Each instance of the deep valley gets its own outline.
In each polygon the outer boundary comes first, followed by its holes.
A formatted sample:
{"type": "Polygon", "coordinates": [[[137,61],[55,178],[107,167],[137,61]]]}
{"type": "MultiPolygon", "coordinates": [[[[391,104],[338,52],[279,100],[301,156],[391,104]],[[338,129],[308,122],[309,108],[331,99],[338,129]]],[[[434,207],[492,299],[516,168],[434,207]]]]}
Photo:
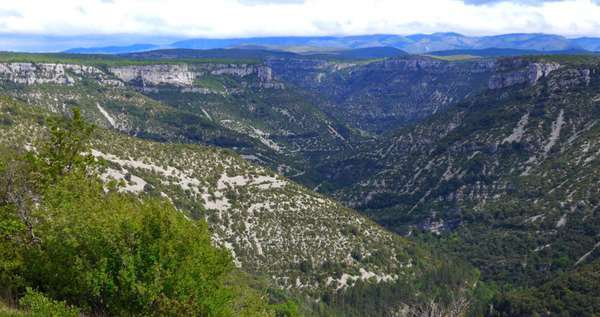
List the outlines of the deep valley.
{"type": "MultiPolygon", "coordinates": [[[[325,54],[308,55],[262,49],[230,49],[225,55],[199,50],[174,49],[114,55],[0,53],[0,141],[3,151],[43,153],[43,141],[53,135],[46,118],[71,118],[79,110],[85,122],[97,126],[90,138],[88,153],[102,165],[95,171],[103,184],[116,184],[115,195],[164,200],[190,222],[206,223],[212,245],[230,255],[234,271],[248,280],[248,290],[259,290],[269,305],[263,315],[352,316],[422,316],[438,305],[444,311],[439,316],[594,316],[600,312],[600,185],[600,58],[591,55],[488,56],[463,58],[406,54],[380,57],[350,50],[342,57],[325,54]]],[[[49,289],[57,299],[68,300],[71,293],[49,289]]],[[[101,303],[70,302],[91,309],[101,303]]]]}

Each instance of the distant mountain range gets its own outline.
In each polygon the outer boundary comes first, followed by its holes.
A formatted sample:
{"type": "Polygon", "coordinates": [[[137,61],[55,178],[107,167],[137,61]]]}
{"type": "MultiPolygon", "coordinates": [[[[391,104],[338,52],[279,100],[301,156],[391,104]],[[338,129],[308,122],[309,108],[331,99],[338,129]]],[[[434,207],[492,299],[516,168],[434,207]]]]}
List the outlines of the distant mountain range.
{"type": "Polygon", "coordinates": [[[599,53],[582,49],[571,49],[551,51],[527,50],[523,49],[501,48],[486,48],[484,49],[460,49],[437,51],[428,53],[428,55],[441,57],[448,56],[460,56],[487,57],[497,57],[504,56],[502,57],[537,55],[593,55],[599,53]]]}
{"type": "Polygon", "coordinates": [[[64,51],[66,53],[91,54],[119,54],[135,52],[154,50],[159,48],[159,45],[149,44],[132,44],[134,45],[120,46],[109,46],[99,47],[79,48],[75,48],[64,51]]]}
{"type": "Polygon", "coordinates": [[[160,48],[211,49],[236,48],[276,50],[301,53],[312,52],[325,52],[378,47],[395,48],[413,54],[422,54],[440,51],[456,50],[507,49],[525,50],[539,52],[548,52],[569,51],[577,53],[583,51],[600,51],[600,38],[584,37],[571,39],[559,35],[543,34],[529,34],[523,33],[476,37],[453,33],[432,33],[434,34],[396,35],[387,34],[335,37],[331,36],[307,37],[264,37],[217,39],[202,38],[177,41],[168,45],[138,44],[127,46],[118,46],[75,48],[65,51],[70,53],[119,54],[148,51],[160,48]]]}

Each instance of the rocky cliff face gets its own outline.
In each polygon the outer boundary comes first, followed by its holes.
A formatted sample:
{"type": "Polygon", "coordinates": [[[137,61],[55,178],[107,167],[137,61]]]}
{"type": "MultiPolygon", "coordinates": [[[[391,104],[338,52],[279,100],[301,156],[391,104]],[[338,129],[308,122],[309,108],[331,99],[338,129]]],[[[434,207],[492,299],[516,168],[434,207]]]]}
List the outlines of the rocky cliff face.
{"type": "Polygon", "coordinates": [[[143,86],[151,86],[163,84],[177,86],[181,87],[192,86],[195,76],[189,69],[188,65],[145,65],[143,66],[134,66],[112,67],[109,69],[116,77],[125,82],[133,83],[135,82],[143,86]]]}
{"type": "Polygon", "coordinates": [[[122,81],[142,87],[154,87],[162,85],[166,85],[189,88],[193,87],[196,81],[208,75],[221,76],[234,76],[242,79],[251,76],[256,76],[256,82],[250,84],[258,87],[277,88],[281,87],[281,84],[277,85],[273,80],[270,68],[264,65],[236,64],[161,64],[157,65],[142,65],[110,67],[109,71],[122,81]]]}
{"type": "Polygon", "coordinates": [[[79,81],[84,77],[93,78],[106,85],[117,86],[123,85],[120,81],[112,80],[110,75],[105,73],[96,67],[84,65],[72,64],[40,63],[0,63],[0,79],[10,81],[15,83],[28,85],[41,84],[48,84],[71,85],[79,81]]]}
{"type": "Polygon", "coordinates": [[[46,63],[0,63],[0,79],[7,80],[15,83],[28,85],[45,84],[72,85],[84,79],[93,79],[103,85],[112,86],[122,86],[126,84],[143,89],[150,87],[167,86],[185,89],[192,92],[211,93],[215,91],[204,87],[196,87],[195,82],[207,76],[231,76],[244,80],[245,86],[264,88],[282,88],[282,84],[274,82],[270,68],[264,65],[244,64],[164,64],[119,66],[109,67],[107,71],[95,66],[72,64],[46,63]]]}
{"type": "Polygon", "coordinates": [[[552,72],[560,68],[560,64],[552,62],[553,63],[529,62],[519,59],[514,59],[498,63],[498,73],[491,77],[488,84],[488,89],[500,89],[523,84],[534,85],[542,78],[546,77],[552,72]]]}

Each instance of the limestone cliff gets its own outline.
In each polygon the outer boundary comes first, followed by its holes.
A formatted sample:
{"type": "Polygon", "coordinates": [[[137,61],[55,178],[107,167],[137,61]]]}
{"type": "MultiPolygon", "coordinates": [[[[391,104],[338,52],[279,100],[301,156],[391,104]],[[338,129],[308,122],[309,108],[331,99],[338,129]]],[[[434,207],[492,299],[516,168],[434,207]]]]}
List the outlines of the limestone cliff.
{"type": "Polygon", "coordinates": [[[275,82],[270,68],[264,65],[246,64],[216,64],[212,63],[196,64],[160,64],[113,66],[107,68],[96,66],[73,64],[51,63],[26,63],[0,63],[0,79],[24,85],[45,84],[72,85],[85,79],[92,79],[103,85],[112,86],[119,86],[130,85],[142,89],[169,86],[180,88],[185,92],[212,93],[216,91],[194,85],[196,81],[208,76],[228,76],[240,79],[242,81],[241,85],[247,87],[272,88],[281,88],[282,84],[275,82]]]}
{"type": "Polygon", "coordinates": [[[533,86],[541,79],[547,76],[552,72],[560,68],[561,65],[553,62],[549,63],[544,63],[540,62],[532,63],[519,59],[515,59],[505,62],[500,62],[498,66],[498,72],[490,78],[488,85],[488,89],[500,89],[518,85],[525,84],[533,86]]]}
{"type": "Polygon", "coordinates": [[[209,75],[216,76],[231,76],[244,79],[254,76],[255,80],[248,85],[255,86],[272,88],[278,86],[273,84],[273,79],[270,68],[264,65],[242,64],[210,64],[168,64],[146,65],[119,66],[109,68],[110,73],[114,74],[120,80],[142,87],[154,87],[162,85],[190,88],[194,86],[195,81],[209,75]]]}
{"type": "Polygon", "coordinates": [[[71,85],[85,77],[93,78],[106,85],[121,86],[122,82],[110,79],[110,76],[98,68],[93,66],[73,64],[41,63],[25,63],[0,63],[0,79],[7,80],[15,83],[28,85],[39,84],[54,84],[71,85]]]}

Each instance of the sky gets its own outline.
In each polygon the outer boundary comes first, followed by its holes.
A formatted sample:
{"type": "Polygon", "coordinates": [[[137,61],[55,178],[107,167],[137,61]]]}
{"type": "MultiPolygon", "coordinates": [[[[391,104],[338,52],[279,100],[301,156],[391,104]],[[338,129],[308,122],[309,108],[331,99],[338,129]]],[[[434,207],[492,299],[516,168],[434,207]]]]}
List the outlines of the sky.
{"type": "Polygon", "coordinates": [[[21,49],[33,49],[43,41],[49,50],[63,47],[132,44],[136,42],[148,42],[164,44],[177,39],[200,37],[219,38],[261,36],[344,35],[377,34],[406,34],[444,32],[456,32],[468,35],[490,35],[508,33],[534,33],[538,32],[564,35],[568,37],[587,36],[600,36],[600,0],[389,0],[47,0],[0,0],[0,50],[21,49]]]}

